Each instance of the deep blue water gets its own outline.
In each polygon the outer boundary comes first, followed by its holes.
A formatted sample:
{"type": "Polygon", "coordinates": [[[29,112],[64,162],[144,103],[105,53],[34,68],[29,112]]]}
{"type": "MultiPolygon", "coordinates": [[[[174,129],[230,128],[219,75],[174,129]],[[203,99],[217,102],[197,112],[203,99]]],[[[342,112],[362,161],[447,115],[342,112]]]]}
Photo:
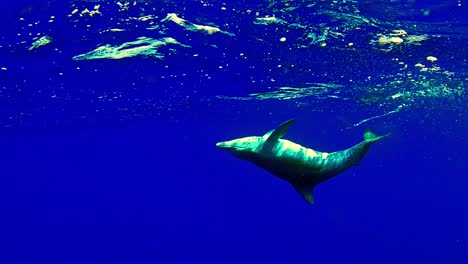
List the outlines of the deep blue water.
{"type": "Polygon", "coordinates": [[[120,8],[115,2],[101,2],[99,9],[94,9],[97,1],[18,1],[0,4],[0,158],[3,170],[0,186],[2,229],[1,263],[428,263],[468,263],[467,100],[466,96],[468,23],[466,1],[335,1],[207,1],[139,1],[120,8]],[[347,148],[359,142],[366,127],[379,134],[392,133],[390,137],[374,145],[360,165],[318,186],[315,191],[315,205],[306,204],[289,184],[252,165],[215,148],[216,142],[247,136],[263,134],[290,118],[298,119],[284,138],[314,149],[330,152],[347,148]],[[138,48],[146,44],[134,43],[140,36],[157,40],[170,37],[182,44],[164,44],[155,48],[162,57],[140,55],[118,59],[73,60],[103,45],[118,46],[128,42],[138,48]],[[193,24],[219,28],[222,32],[211,34],[194,29],[193,24]],[[50,44],[30,49],[32,43],[42,36],[50,36],[50,44]],[[188,21],[184,25],[162,20],[172,13],[188,21]],[[378,44],[379,38],[400,37],[402,44],[378,44]],[[274,16],[282,21],[262,25],[257,19],[274,16]],[[93,16],[81,12],[86,8],[102,12],[93,16]],[[404,35],[392,30],[405,30],[404,35]]]}

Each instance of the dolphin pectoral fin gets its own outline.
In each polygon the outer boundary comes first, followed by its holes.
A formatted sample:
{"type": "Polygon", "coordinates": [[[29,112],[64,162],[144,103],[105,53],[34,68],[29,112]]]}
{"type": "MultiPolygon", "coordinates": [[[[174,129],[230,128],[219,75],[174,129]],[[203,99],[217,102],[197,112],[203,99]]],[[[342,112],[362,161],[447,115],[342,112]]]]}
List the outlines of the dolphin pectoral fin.
{"type": "Polygon", "coordinates": [[[275,142],[286,134],[289,128],[295,121],[295,119],[291,119],[283,123],[277,128],[266,133],[263,137],[267,142],[275,142]]]}
{"type": "Polygon", "coordinates": [[[292,184],[292,185],[295,189],[308,203],[313,204],[314,204],[313,192],[315,185],[301,184],[292,184]]]}

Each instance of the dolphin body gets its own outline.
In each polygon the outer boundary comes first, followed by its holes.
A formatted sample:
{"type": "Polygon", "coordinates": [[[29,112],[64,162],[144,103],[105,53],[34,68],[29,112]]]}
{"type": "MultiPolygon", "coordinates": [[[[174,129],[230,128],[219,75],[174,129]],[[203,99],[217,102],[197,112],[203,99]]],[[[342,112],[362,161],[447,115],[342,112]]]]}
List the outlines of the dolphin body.
{"type": "Polygon", "coordinates": [[[216,145],[218,148],[227,150],[236,157],[249,161],[278,177],[289,182],[304,199],[311,204],[314,204],[313,191],[315,186],[345,171],[349,168],[353,166],[359,165],[359,161],[365,156],[372,144],[381,140],[389,135],[379,136],[366,129],[363,141],[353,147],[340,151],[330,153],[322,152],[307,148],[295,143],[281,138],[285,135],[289,128],[295,121],[295,118],[285,122],[275,129],[260,137],[256,136],[246,137],[218,143],[216,145]]]}

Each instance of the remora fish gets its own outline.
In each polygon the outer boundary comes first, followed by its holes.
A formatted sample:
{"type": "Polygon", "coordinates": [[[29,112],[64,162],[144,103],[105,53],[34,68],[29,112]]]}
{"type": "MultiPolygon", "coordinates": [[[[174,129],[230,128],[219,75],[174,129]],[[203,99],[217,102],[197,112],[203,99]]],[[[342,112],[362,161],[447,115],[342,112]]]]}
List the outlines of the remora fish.
{"type": "Polygon", "coordinates": [[[313,191],[316,185],[329,179],[345,171],[352,166],[359,165],[359,161],[364,157],[372,144],[381,140],[389,135],[379,136],[366,129],[363,141],[353,147],[340,151],[330,153],[322,152],[307,148],[295,143],[281,138],[285,135],[289,128],[296,120],[292,119],[285,122],[275,129],[260,137],[256,136],[246,137],[218,143],[215,145],[221,149],[225,149],[235,156],[241,159],[247,160],[264,169],[276,176],[289,182],[304,199],[311,204],[314,204],[313,191]]]}

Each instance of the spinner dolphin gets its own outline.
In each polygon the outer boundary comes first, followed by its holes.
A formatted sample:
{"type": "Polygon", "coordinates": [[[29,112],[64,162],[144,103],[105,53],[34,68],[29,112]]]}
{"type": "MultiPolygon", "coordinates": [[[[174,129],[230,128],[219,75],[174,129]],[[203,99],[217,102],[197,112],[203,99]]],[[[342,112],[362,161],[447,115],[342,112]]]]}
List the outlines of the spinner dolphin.
{"type": "Polygon", "coordinates": [[[379,136],[366,129],[363,141],[352,147],[347,149],[330,153],[322,152],[308,148],[282,138],[296,120],[292,119],[285,122],[275,129],[262,136],[254,136],[241,138],[217,143],[217,147],[228,151],[235,156],[253,163],[278,177],[289,182],[306,201],[312,204],[314,203],[313,191],[316,185],[338,175],[353,166],[358,165],[360,160],[365,156],[372,144],[381,140],[389,135],[379,136]]]}

